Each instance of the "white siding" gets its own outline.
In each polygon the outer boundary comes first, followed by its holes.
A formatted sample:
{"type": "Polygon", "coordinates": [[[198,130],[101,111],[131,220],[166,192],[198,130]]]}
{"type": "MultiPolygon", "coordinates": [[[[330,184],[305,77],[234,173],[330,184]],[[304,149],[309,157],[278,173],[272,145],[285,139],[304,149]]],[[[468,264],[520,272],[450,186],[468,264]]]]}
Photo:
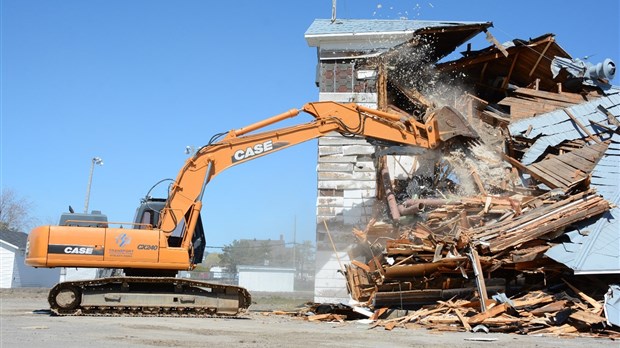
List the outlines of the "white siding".
{"type": "Polygon", "coordinates": [[[60,270],[59,268],[36,268],[25,265],[25,258],[21,251],[15,255],[15,271],[16,275],[14,277],[13,287],[29,287],[50,288],[54,285],[59,282],[60,270]]]}
{"type": "Polygon", "coordinates": [[[25,265],[25,257],[23,249],[15,249],[0,242],[0,288],[40,287],[44,288],[48,288],[58,283],[60,273],[59,269],[36,268],[25,265]]]}
{"type": "MultiPolygon", "coordinates": [[[[330,227],[330,233],[337,239],[343,240],[342,236],[351,236],[352,228],[366,225],[371,215],[376,191],[376,177],[375,166],[371,157],[376,148],[361,137],[344,137],[336,133],[318,139],[318,160],[317,169],[318,175],[317,188],[324,191],[317,198],[317,247],[315,285],[315,302],[338,303],[349,299],[344,276],[338,272],[340,265],[330,243],[320,242],[324,220],[330,227]],[[334,190],[333,195],[329,190],[334,190]]],[[[376,108],[377,97],[375,93],[319,93],[319,101],[353,102],[372,108],[376,108]]],[[[341,263],[349,263],[346,250],[350,247],[341,242],[336,246],[341,263]]]]}
{"type": "Polygon", "coordinates": [[[346,286],[346,280],[343,274],[339,272],[340,268],[340,262],[347,265],[350,261],[347,252],[339,252],[337,257],[333,251],[317,251],[316,257],[317,265],[321,265],[317,270],[315,276],[315,280],[314,301],[318,303],[339,303],[341,302],[348,303],[349,297],[346,286]]]}
{"type": "Polygon", "coordinates": [[[15,257],[15,249],[12,248],[3,243],[0,243],[0,288],[10,288],[12,287],[15,257]]]}

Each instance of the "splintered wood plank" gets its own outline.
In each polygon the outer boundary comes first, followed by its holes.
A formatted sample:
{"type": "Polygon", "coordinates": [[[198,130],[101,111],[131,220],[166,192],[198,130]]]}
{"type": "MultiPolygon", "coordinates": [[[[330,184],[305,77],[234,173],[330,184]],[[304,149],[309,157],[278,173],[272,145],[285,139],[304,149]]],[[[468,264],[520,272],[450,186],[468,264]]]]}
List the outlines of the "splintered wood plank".
{"type": "Polygon", "coordinates": [[[428,323],[437,324],[454,324],[459,323],[459,318],[455,316],[451,315],[447,315],[443,314],[445,315],[430,315],[426,317],[421,320],[421,323],[423,323],[430,324],[428,323]]]}
{"type": "Polygon", "coordinates": [[[542,246],[534,247],[532,248],[525,253],[518,254],[513,252],[512,257],[512,262],[516,263],[521,262],[523,262],[532,261],[541,257],[550,247],[549,245],[540,245],[542,246]]]}
{"type": "Polygon", "coordinates": [[[485,319],[483,323],[486,327],[487,326],[499,327],[507,325],[519,324],[523,323],[524,319],[510,316],[505,313],[502,314],[495,317],[493,317],[485,319]]]}
{"type": "Polygon", "coordinates": [[[585,179],[594,168],[599,159],[603,156],[608,146],[607,142],[589,146],[585,146],[579,149],[545,160],[532,164],[526,167],[526,171],[533,175],[536,179],[545,183],[553,187],[560,187],[564,188],[572,186],[585,179]]]}
{"type": "Polygon", "coordinates": [[[578,329],[574,326],[569,324],[565,324],[558,327],[550,327],[542,329],[529,332],[528,334],[532,335],[543,334],[543,333],[548,334],[558,335],[567,334],[571,333],[578,332],[578,329]]]}
{"type": "Polygon", "coordinates": [[[581,321],[589,325],[597,324],[606,321],[606,318],[588,311],[580,310],[570,313],[569,317],[573,319],[581,321]]]}
{"type": "Polygon", "coordinates": [[[468,319],[468,323],[471,325],[478,324],[483,322],[487,319],[497,316],[505,312],[509,307],[508,303],[503,303],[490,308],[486,312],[482,312],[473,316],[468,319]]]}
{"type": "Polygon", "coordinates": [[[571,119],[582,131],[586,133],[589,138],[598,143],[602,143],[598,136],[594,135],[567,109],[562,110],[568,115],[571,119]]]}
{"type": "Polygon", "coordinates": [[[525,298],[513,299],[512,302],[515,308],[519,309],[520,308],[528,307],[538,305],[545,303],[549,303],[553,301],[554,297],[551,295],[541,295],[533,297],[527,298],[525,298]]]}
{"type": "Polygon", "coordinates": [[[547,160],[528,166],[531,171],[536,171],[537,174],[544,177],[551,182],[556,183],[556,187],[565,187],[570,184],[571,181],[566,179],[559,173],[548,167],[551,167],[549,162],[552,160],[547,160]]]}
{"type": "Polygon", "coordinates": [[[608,144],[606,143],[599,143],[601,144],[596,144],[583,147],[572,152],[591,162],[597,162],[607,148],[608,144]]]}
{"type": "Polygon", "coordinates": [[[532,97],[565,102],[575,104],[583,103],[585,101],[584,97],[579,94],[575,93],[562,93],[550,92],[525,88],[517,88],[514,93],[518,95],[523,95],[532,97]]]}
{"type": "Polygon", "coordinates": [[[545,54],[551,45],[554,41],[553,37],[552,39],[551,37],[550,39],[542,51],[539,55],[538,58],[530,71],[528,75],[529,76],[531,77],[538,66],[541,60],[545,55],[545,54]]]}
{"type": "Polygon", "coordinates": [[[562,281],[570,287],[578,296],[591,305],[594,309],[594,311],[598,313],[602,308],[602,306],[600,303],[584,293],[580,290],[571,284],[563,278],[562,277],[562,281]]]}
{"type": "Polygon", "coordinates": [[[384,325],[385,330],[391,331],[397,324],[397,322],[393,321],[395,322],[389,322],[384,325]]]}
{"type": "Polygon", "coordinates": [[[556,301],[541,307],[529,311],[529,313],[538,316],[542,315],[546,313],[551,313],[559,311],[565,308],[568,302],[567,300],[559,300],[561,301],[556,301]]]}
{"type": "Polygon", "coordinates": [[[523,243],[532,240],[556,229],[570,225],[570,224],[602,213],[610,209],[609,203],[600,196],[587,192],[575,195],[568,198],[532,212],[532,214],[525,214],[513,219],[507,224],[498,223],[493,226],[493,230],[503,233],[502,237],[490,242],[489,251],[494,253],[523,243]]]}
{"type": "Polygon", "coordinates": [[[453,309],[458,318],[463,326],[467,331],[471,331],[471,327],[467,320],[464,316],[462,312],[457,308],[455,308],[453,309]]]}
{"type": "Polygon", "coordinates": [[[474,268],[474,272],[476,277],[476,284],[478,288],[479,295],[482,313],[483,312],[487,311],[486,301],[488,300],[486,288],[479,257],[477,252],[473,246],[470,246],[471,251],[469,255],[472,261],[472,267],[474,268]]]}
{"type": "MultiPolygon", "coordinates": [[[[511,76],[513,72],[514,68],[519,56],[520,52],[517,52],[513,59],[507,75],[504,79],[504,81],[501,87],[502,89],[506,89],[510,81],[511,76]]],[[[550,43],[549,41],[549,44],[546,46],[548,47],[550,43]]],[[[537,62],[536,66],[538,64],[537,62]]]]}
{"type": "Polygon", "coordinates": [[[535,171],[530,170],[528,166],[527,166],[507,155],[502,153],[502,158],[504,159],[515,167],[519,168],[518,169],[531,175],[537,180],[548,185],[549,186],[556,187],[556,183],[552,183],[543,176],[540,175],[535,171]]]}
{"type": "Polygon", "coordinates": [[[387,307],[383,307],[383,308],[376,309],[373,314],[373,315],[370,319],[374,321],[378,320],[388,309],[387,307]]]}
{"type": "Polygon", "coordinates": [[[590,171],[594,165],[594,163],[592,160],[584,158],[574,151],[573,152],[569,152],[562,155],[561,156],[562,161],[570,165],[575,168],[579,169],[583,171],[590,171]]]}
{"type": "Polygon", "coordinates": [[[540,166],[546,168],[546,171],[552,173],[563,180],[568,182],[573,181],[576,173],[580,173],[585,176],[585,171],[581,170],[580,168],[576,168],[567,163],[565,163],[562,156],[558,156],[539,163],[540,166]]]}
{"type": "MultiPolygon", "coordinates": [[[[468,308],[468,310],[472,310],[474,308],[480,308],[480,301],[478,300],[474,300],[472,301],[468,301],[464,302],[459,306],[462,308],[468,308]]],[[[485,306],[488,308],[496,304],[496,301],[491,299],[487,299],[485,306]]]]}
{"type": "Polygon", "coordinates": [[[308,316],[307,319],[309,321],[320,321],[328,319],[333,314],[329,314],[329,313],[327,314],[321,314],[308,316]]]}
{"type": "Polygon", "coordinates": [[[349,265],[345,265],[345,273],[348,285],[349,290],[351,291],[351,295],[353,299],[358,301],[360,300],[359,281],[357,281],[356,277],[353,273],[353,269],[349,265]]]}
{"type": "Polygon", "coordinates": [[[485,196],[487,196],[488,195],[480,178],[479,175],[475,169],[471,172],[471,174],[478,188],[480,193],[485,196]]]}
{"type": "Polygon", "coordinates": [[[620,123],[611,112],[601,105],[598,105],[597,108],[600,111],[604,114],[606,115],[608,123],[615,126],[620,127],[620,123]]]}
{"type": "Polygon", "coordinates": [[[369,272],[371,271],[369,266],[368,265],[356,260],[352,260],[351,263],[352,264],[359,268],[363,269],[364,271],[369,272]]]}

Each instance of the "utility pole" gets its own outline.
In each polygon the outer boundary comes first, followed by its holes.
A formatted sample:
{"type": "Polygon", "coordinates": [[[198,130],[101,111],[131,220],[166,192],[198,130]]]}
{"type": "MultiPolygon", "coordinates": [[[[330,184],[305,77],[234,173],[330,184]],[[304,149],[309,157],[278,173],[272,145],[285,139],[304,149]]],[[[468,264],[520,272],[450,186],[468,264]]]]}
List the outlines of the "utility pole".
{"type": "Polygon", "coordinates": [[[104,162],[103,161],[100,157],[94,157],[92,160],[90,172],[87,189],[85,201],[84,212],[86,215],[88,212],[89,200],[92,181],[94,170],[95,164],[98,165],[103,166],[104,162]]]}
{"type": "Polygon", "coordinates": [[[294,215],[293,237],[293,264],[295,269],[295,273],[297,273],[296,251],[297,246],[296,239],[296,215],[294,215]]]}

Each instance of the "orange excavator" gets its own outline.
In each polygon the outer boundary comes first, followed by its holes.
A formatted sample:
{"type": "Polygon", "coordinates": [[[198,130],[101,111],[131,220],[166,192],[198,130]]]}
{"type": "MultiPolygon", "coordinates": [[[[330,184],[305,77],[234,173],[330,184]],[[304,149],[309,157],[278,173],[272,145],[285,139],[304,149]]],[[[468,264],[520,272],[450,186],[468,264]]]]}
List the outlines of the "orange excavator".
{"type": "Polygon", "coordinates": [[[444,107],[429,115],[423,124],[409,115],[384,112],[352,103],[314,102],[245,127],[214,136],[208,144],[202,147],[187,161],[170,187],[168,199],[145,198],[138,209],[131,228],[114,228],[94,217],[89,219],[87,214],[76,214],[75,219],[66,216],[58,226],[41,226],[32,230],[28,238],[25,264],[35,267],[80,267],[122,269],[125,275],[86,280],[60,282],[51,289],[48,298],[52,312],[59,315],[237,316],[247,311],[252,298],[245,288],[175,277],[179,270],[192,270],[202,259],[205,241],[200,214],[205,187],[213,177],[230,167],[333,132],[377,139],[391,143],[433,149],[440,143],[458,135],[474,137],[475,133],[455,110],[444,107]],[[308,123],[260,132],[256,131],[285,119],[297,116],[302,110],[315,118],[308,123]]]}

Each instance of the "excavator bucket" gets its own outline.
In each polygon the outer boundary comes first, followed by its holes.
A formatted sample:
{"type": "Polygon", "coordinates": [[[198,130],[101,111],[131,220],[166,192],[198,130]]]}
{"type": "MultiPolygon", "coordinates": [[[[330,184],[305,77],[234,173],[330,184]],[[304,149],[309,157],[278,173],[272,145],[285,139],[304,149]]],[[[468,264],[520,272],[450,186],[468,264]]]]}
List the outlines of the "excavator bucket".
{"type": "Polygon", "coordinates": [[[452,107],[444,106],[434,111],[427,120],[427,124],[436,120],[436,127],[440,141],[446,141],[457,136],[462,136],[472,138],[479,138],[479,136],[462,114],[452,107]]]}

